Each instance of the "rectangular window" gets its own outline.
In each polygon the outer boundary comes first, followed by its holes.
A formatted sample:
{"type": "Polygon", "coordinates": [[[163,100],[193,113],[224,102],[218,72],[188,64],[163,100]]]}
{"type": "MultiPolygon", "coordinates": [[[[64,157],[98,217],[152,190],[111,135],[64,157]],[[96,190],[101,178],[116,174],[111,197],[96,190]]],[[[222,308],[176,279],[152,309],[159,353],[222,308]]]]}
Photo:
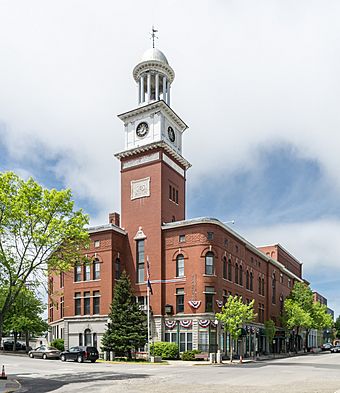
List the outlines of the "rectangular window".
{"type": "Polygon", "coordinates": [[[64,274],[62,271],[60,274],[60,288],[63,288],[64,286],[64,274]]]}
{"type": "Polygon", "coordinates": [[[232,281],[232,263],[230,257],[228,260],[228,280],[231,281],[232,281]]]}
{"type": "Polygon", "coordinates": [[[177,343],[177,332],[170,331],[172,332],[166,332],[165,335],[165,340],[166,342],[170,342],[177,343]]]}
{"type": "Polygon", "coordinates": [[[214,303],[213,305],[214,300],[214,296],[215,292],[214,287],[205,287],[205,312],[213,312],[214,310],[214,303]]]}
{"type": "Polygon", "coordinates": [[[90,292],[84,292],[84,315],[89,315],[90,313],[90,292]]]}
{"type": "Polygon", "coordinates": [[[97,260],[96,259],[93,263],[93,279],[96,280],[100,279],[100,262],[97,260]]]}
{"type": "Polygon", "coordinates": [[[50,321],[53,321],[53,303],[50,303],[49,306],[49,317],[50,321]]]}
{"type": "Polygon", "coordinates": [[[188,351],[192,350],[192,333],[190,332],[180,332],[180,352],[188,351]]]}
{"type": "Polygon", "coordinates": [[[175,201],[177,205],[178,203],[178,190],[176,190],[176,196],[175,201]]]}
{"type": "Polygon", "coordinates": [[[87,265],[84,265],[84,281],[89,281],[91,278],[91,268],[89,264],[85,264],[87,265]]]}
{"type": "Polygon", "coordinates": [[[137,266],[137,283],[142,283],[145,281],[144,272],[144,264],[145,260],[144,255],[144,240],[137,240],[137,245],[136,243],[137,251],[137,262],[136,260],[137,266]]]}
{"type": "Polygon", "coordinates": [[[82,269],[81,265],[77,265],[74,270],[74,281],[77,282],[81,281],[81,273],[82,269]]]}
{"type": "Polygon", "coordinates": [[[118,257],[115,262],[115,279],[117,279],[117,281],[120,277],[120,273],[121,269],[120,264],[120,260],[118,257]]]}
{"type": "Polygon", "coordinates": [[[214,236],[214,233],[212,232],[207,232],[207,239],[209,240],[213,240],[214,236]]]}
{"type": "Polygon", "coordinates": [[[94,242],[94,247],[96,248],[100,247],[100,242],[101,241],[97,240],[95,241],[94,242]]]}
{"type": "Polygon", "coordinates": [[[77,292],[76,294],[75,292],[74,306],[75,304],[75,315],[81,315],[81,293],[77,292]]]}
{"type": "Polygon", "coordinates": [[[184,312],[184,288],[177,288],[176,291],[176,313],[180,313],[184,312]]]}
{"type": "Polygon", "coordinates": [[[171,201],[172,197],[172,187],[173,186],[169,185],[169,198],[171,201]]]}
{"type": "Polygon", "coordinates": [[[198,349],[203,352],[209,352],[209,332],[207,331],[201,331],[200,330],[199,335],[198,349]]]}
{"type": "Polygon", "coordinates": [[[178,255],[176,259],[176,277],[184,277],[184,256],[182,255],[178,255]]]}
{"type": "Polygon", "coordinates": [[[185,242],[185,235],[179,235],[179,242],[182,242],[180,243],[185,242]]]}
{"type": "Polygon", "coordinates": [[[172,190],[173,192],[172,199],[175,203],[175,191],[176,193],[175,188],[173,188],[172,190]]]}
{"type": "Polygon", "coordinates": [[[225,256],[223,259],[223,278],[226,279],[227,279],[227,261],[225,256]]]}
{"type": "Polygon", "coordinates": [[[98,291],[93,291],[93,314],[100,314],[100,292],[98,291]]]}
{"type": "Polygon", "coordinates": [[[61,297],[60,300],[60,317],[63,318],[64,318],[64,297],[61,297]]]}
{"type": "Polygon", "coordinates": [[[78,338],[79,346],[83,346],[83,334],[81,333],[79,333],[78,338]]]}
{"type": "Polygon", "coordinates": [[[227,304],[226,303],[228,299],[228,295],[227,290],[223,290],[223,304],[227,304]]]}

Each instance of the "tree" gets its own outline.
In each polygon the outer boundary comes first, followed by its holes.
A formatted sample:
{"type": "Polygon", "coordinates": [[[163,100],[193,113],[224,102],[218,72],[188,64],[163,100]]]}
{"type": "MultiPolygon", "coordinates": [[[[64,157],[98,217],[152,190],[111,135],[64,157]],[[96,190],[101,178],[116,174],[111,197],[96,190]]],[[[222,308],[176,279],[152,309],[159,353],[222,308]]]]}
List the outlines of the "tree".
{"type": "MultiPolygon", "coordinates": [[[[284,318],[284,322],[287,328],[296,330],[296,339],[299,333],[300,328],[304,328],[306,330],[305,345],[306,349],[308,346],[308,337],[311,329],[321,329],[332,326],[331,316],[327,312],[327,307],[317,302],[314,303],[313,298],[313,294],[309,286],[301,282],[299,282],[294,284],[291,294],[287,298],[284,303],[284,307],[285,313],[284,318]]],[[[296,340],[295,341],[295,352],[297,349],[296,340]]]]}
{"type": "Polygon", "coordinates": [[[132,292],[131,284],[130,280],[125,271],[124,271],[115,286],[113,300],[110,308],[109,319],[110,321],[107,325],[107,329],[104,334],[102,340],[102,349],[105,351],[113,351],[117,354],[124,356],[127,354],[128,358],[131,359],[131,350],[144,346],[147,341],[147,331],[146,316],[137,303],[135,297],[132,292]]]}
{"type": "Polygon", "coordinates": [[[272,346],[273,340],[275,336],[276,329],[275,324],[273,320],[269,319],[270,320],[265,321],[264,325],[265,327],[265,334],[267,338],[269,346],[272,346]]]}
{"type": "Polygon", "coordinates": [[[44,311],[45,307],[41,300],[36,297],[34,292],[25,288],[19,294],[15,301],[10,308],[9,312],[4,319],[4,327],[6,331],[13,332],[14,340],[13,351],[16,347],[16,342],[19,332],[25,336],[26,348],[29,348],[29,339],[30,335],[40,335],[44,333],[48,330],[48,325],[46,321],[44,321],[41,315],[44,311]]]}
{"type": "Polygon", "coordinates": [[[336,320],[334,324],[334,327],[336,331],[335,334],[336,338],[340,338],[340,315],[339,315],[336,320]]]}
{"type": "Polygon", "coordinates": [[[224,327],[225,331],[229,333],[232,339],[230,355],[230,362],[232,362],[233,352],[233,344],[238,338],[241,332],[241,329],[244,324],[250,322],[254,320],[256,316],[253,309],[254,303],[254,299],[248,304],[243,304],[242,297],[234,296],[229,296],[226,302],[222,308],[221,313],[216,313],[216,318],[224,323],[224,327]]]}
{"type": "Polygon", "coordinates": [[[71,190],[58,191],[54,189],[49,190],[44,188],[31,178],[25,181],[12,172],[0,173],[0,282],[2,286],[3,294],[0,300],[0,338],[2,334],[4,318],[27,283],[41,285],[47,271],[67,271],[80,257],[81,249],[88,243],[88,233],[84,227],[88,222],[88,217],[80,210],[74,211],[74,203],[71,199],[71,190]]]}

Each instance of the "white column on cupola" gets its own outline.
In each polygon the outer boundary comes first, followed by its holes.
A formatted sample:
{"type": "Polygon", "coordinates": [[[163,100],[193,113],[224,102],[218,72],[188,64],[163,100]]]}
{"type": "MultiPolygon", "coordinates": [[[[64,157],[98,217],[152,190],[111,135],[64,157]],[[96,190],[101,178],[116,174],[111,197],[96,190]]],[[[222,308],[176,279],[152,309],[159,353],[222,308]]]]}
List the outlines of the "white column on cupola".
{"type": "Polygon", "coordinates": [[[147,75],[147,102],[149,103],[151,100],[151,73],[150,71],[147,75]]]}
{"type": "Polygon", "coordinates": [[[166,103],[170,106],[170,89],[171,85],[169,82],[167,90],[167,99],[166,103]]]}
{"type": "Polygon", "coordinates": [[[166,76],[163,76],[163,100],[166,101],[166,91],[167,81],[166,76]]]}
{"type": "Polygon", "coordinates": [[[145,98],[144,83],[144,78],[143,74],[140,78],[140,89],[141,99],[141,103],[144,103],[145,102],[145,98]]]}
{"type": "Polygon", "coordinates": [[[138,87],[138,104],[141,104],[141,80],[139,79],[137,87],[138,87]]]}
{"type": "Polygon", "coordinates": [[[156,73],[155,78],[155,100],[158,101],[159,99],[159,75],[160,74],[156,73]]]}

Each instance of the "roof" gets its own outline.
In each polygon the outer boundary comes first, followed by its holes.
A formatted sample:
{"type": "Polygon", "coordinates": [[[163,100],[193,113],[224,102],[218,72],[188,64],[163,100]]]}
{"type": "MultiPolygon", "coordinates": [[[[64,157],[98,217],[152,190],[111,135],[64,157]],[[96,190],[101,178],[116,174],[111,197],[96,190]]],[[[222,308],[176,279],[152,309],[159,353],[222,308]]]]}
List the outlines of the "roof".
{"type": "Polygon", "coordinates": [[[240,235],[228,226],[219,220],[215,218],[205,217],[199,217],[201,218],[196,218],[174,222],[166,223],[162,224],[162,230],[166,230],[185,227],[187,226],[205,224],[211,224],[216,225],[220,227],[231,234],[244,244],[244,246],[254,253],[260,257],[278,268],[289,276],[299,281],[303,280],[286,268],[283,264],[268,256],[261,251],[255,246],[240,235]]]}
{"type": "Polygon", "coordinates": [[[167,59],[163,52],[156,48],[151,48],[147,50],[146,50],[142,56],[141,61],[141,62],[153,60],[159,61],[164,63],[169,64],[167,59]]]}
{"type": "Polygon", "coordinates": [[[114,231],[121,234],[126,235],[127,235],[127,232],[121,228],[115,225],[110,223],[111,224],[100,225],[98,226],[88,227],[87,230],[89,234],[106,231],[114,231]]]}

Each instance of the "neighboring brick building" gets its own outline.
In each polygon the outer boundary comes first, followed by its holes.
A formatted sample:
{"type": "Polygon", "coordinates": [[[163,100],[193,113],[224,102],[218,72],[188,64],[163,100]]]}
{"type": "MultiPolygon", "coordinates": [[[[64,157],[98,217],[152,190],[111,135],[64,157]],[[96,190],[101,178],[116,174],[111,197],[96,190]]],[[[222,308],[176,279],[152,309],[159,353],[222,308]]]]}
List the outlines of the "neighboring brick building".
{"type": "MultiPolygon", "coordinates": [[[[255,298],[255,310],[258,314],[256,322],[244,328],[243,345],[245,352],[265,350],[263,324],[266,319],[273,319],[279,328],[283,303],[296,280],[302,281],[302,264],[279,245],[268,246],[258,249],[225,224],[214,218],[185,219],[186,199],[185,192],[186,172],[190,165],[182,155],[182,135],[187,126],[170,107],[170,86],[174,78],[174,73],[163,53],[153,48],[145,53],[141,61],[134,69],[133,74],[138,86],[138,107],[118,117],[124,122],[125,134],[125,150],[115,155],[121,162],[121,224],[117,212],[109,215],[109,224],[89,229],[91,244],[84,252],[93,263],[86,265],[79,265],[74,270],[59,277],[50,276],[50,285],[54,293],[49,299],[51,338],[64,337],[66,347],[85,343],[100,346],[100,340],[104,331],[115,282],[124,268],[129,273],[137,299],[142,308],[146,308],[146,259],[149,259],[153,294],[151,298],[153,340],[178,341],[181,351],[195,348],[213,352],[217,347],[224,351],[229,350],[229,341],[214,316],[220,309],[230,294],[242,295],[246,303],[255,298]]],[[[284,334],[277,334],[276,350],[283,350],[286,343],[284,334]]]]}

